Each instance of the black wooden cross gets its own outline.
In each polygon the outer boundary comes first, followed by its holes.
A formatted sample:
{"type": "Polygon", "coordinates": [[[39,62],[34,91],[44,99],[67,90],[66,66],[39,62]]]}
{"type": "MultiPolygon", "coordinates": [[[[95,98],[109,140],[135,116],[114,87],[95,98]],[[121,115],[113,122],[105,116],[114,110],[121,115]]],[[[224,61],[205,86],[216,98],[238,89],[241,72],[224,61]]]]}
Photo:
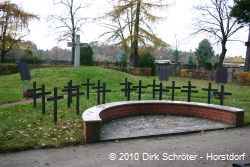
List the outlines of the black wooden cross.
{"type": "Polygon", "coordinates": [[[80,95],[84,95],[86,93],[84,92],[80,92],[79,90],[80,88],[79,87],[81,86],[77,85],[76,88],[76,93],[72,93],[72,96],[76,96],[76,115],[80,114],[79,113],[79,105],[80,95]]]}
{"type": "Polygon", "coordinates": [[[41,90],[42,88],[42,92],[41,93],[37,93],[35,94],[42,97],[42,114],[45,115],[45,95],[51,94],[51,92],[45,92],[45,86],[43,83],[41,90]]]}
{"type": "Polygon", "coordinates": [[[211,87],[211,83],[209,83],[208,88],[202,88],[203,91],[207,91],[208,92],[207,96],[208,98],[208,102],[206,103],[210,104],[211,91],[216,91],[217,93],[218,89],[212,89],[211,87]]]}
{"type": "MultiPolygon", "coordinates": [[[[120,85],[124,85],[126,87],[123,89],[127,89],[128,81],[127,77],[126,79],[125,77],[125,82],[124,83],[120,83],[120,85]]],[[[127,91],[125,91],[125,97],[127,97],[127,91]]],[[[132,83],[129,84],[132,85],[132,83]]]]}
{"type": "MultiPolygon", "coordinates": [[[[99,93],[102,93],[102,104],[105,104],[106,99],[104,98],[106,98],[106,94],[107,92],[111,92],[111,90],[106,90],[106,83],[103,83],[102,89],[96,91],[99,93]]],[[[100,101],[100,96],[97,98],[99,98],[97,102],[101,102],[100,101]]],[[[99,104],[101,103],[97,103],[99,104]]]]}
{"type": "MultiPolygon", "coordinates": [[[[155,91],[159,92],[159,100],[162,100],[162,92],[164,91],[169,92],[169,89],[163,89],[163,85],[161,82],[159,86],[158,84],[159,88],[160,89],[156,89],[152,90],[155,91]]],[[[157,86],[157,85],[156,84],[156,86],[157,86]]]]}
{"type": "Polygon", "coordinates": [[[220,95],[220,105],[223,105],[224,97],[224,95],[232,95],[232,93],[226,92],[224,92],[224,85],[221,85],[221,92],[213,92],[216,94],[220,95]]]}
{"type": "Polygon", "coordinates": [[[155,84],[155,80],[154,78],[153,83],[152,85],[146,85],[149,87],[153,87],[152,92],[153,90],[153,99],[155,99],[155,94],[156,90],[155,92],[157,86],[158,87],[161,85],[157,85],[155,84]]]}
{"type": "Polygon", "coordinates": [[[138,92],[139,90],[138,95],[138,100],[141,100],[141,89],[143,88],[147,88],[147,86],[142,86],[142,82],[143,81],[139,80],[139,85],[137,86],[133,86],[133,88],[138,88],[138,92]]]}
{"type": "Polygon", "coordinates": [[[130,88],[131,84],[130,82],[127,82],[127,85],[125,89],[121,89],[121,91],[123,91],[127,92],[127,101],[130,101],[130,92],[134,90],[136,90],[136,88],[130,88]]]}
{"type": "Polygon", "coordinates": [[[36,98],[38,98],[38,96],[36,92],[37,91],[39,91],[43,89],[41,88],[36,88],[36,82],[33,82],[33,89],[28,89],[27,91],[32,93],[33,97],[33,107],[36,108],[36,98]]]}
{"type": "Polygon", "coordinates": [[[172,86],[166,86],[166,88],[171,89],[172,89],[172,101],[174,101],[174,96],[175,92],[174,94],[176,88],[177,89],[181,89],[181,87],[175,87],[175,81],[172,81],[172,86]]]}
{"type": "Polygon", "coordinates": [[[90,86],[94,86],[95,84],[94,83],[90,83],[89,78],[87,78],[87,83],[85,84],[81,84],[81,86],[86,86],[87,88],[87,99],[89,99],[89,94],[90,86]]]}
{"type": "Polygon", "coordinates": [[[68,86],[65,86],[63,90],[61,91],[63,92],[67,92],[68,96],[67,94],[67,103],[69,109],[70,107],[70,103],[72,103],[72,91],[76,91],[76,86],[72,86],[72,81],[71,79],[68,83],[68,86]]]}
{"type": "Polygon", "coordinates": [[[99,90],[103,89],[103,86],[100,85],[100,80],[98,80],[98,82],[97,86],[92,87],[92,89],[97,89],[97,99],[98,102],[96,103],[100,104],[100,93],[102,92],[98,92],[99,90]]]}
{"type": "Polygon", "coordinates": [[[196,88],[196,86],[191,86],[191,82],[189,80],[188,85],[189,86],[182,86],[182,88],[188,88],[188,90],[181,90],[181,92],[187,92],[188,94],[188,102],[190,102],[191,94],[192,93],[198,93],[198,90],[192,90],[192,88],[196,88]]]}
{"type": "Polygon", "coordinates": [[[54,101],[54,122],[56,125],[57,121],[57,100],[63,99],[63,96],[62,95],[58,95],[57,92],[57,87],[54,87],[54,96],[53,97],[49,97],[48,96],[47,101],[54,101]]]}

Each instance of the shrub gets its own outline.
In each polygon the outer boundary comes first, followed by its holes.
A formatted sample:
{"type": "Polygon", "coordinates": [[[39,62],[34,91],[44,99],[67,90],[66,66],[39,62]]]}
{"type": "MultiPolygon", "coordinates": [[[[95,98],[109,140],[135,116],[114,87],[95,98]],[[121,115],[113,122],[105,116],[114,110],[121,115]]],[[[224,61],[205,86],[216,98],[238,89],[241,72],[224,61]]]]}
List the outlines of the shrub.
{"type": "Polygon", "coordinates": [[[138,66],[143,68],[148,67],[146,68],[151,68],[151,75],[156,75],[155,68],[155,58],[151,55],[149,51],[145,52],[142,56],[139,57],[138,66]]]}
{"type": "Polygon", "coordinates": [[[205,70],[212,70],[212,63],[210,62],[205,62],[205,70]]]}
{"type": "Polygon", "coordinates": [[[188,76],[188,69],[181,69],[181,77],[183,77],[188,76]]]}
{"type": "Polygon", "coordinates": [[[218,66],[219,62],[215,62],[214,65],[214,69],[216,70],[218,66]]]}
{"type": "Polygon", "coordinates": [[[236,78],[241,84],[246,85],[250,85],[250,73],[248,72],[236,72],[235,75],[236,73],[236,78]]]}

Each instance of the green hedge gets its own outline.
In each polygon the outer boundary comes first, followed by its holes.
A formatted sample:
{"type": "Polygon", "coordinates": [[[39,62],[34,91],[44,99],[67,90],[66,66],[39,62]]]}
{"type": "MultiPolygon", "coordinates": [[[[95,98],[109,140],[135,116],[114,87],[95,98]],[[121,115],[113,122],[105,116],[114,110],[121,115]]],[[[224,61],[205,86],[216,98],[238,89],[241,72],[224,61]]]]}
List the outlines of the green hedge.
{"type": "Polygon", "coordinates": [[[4,63],[0,63],[0,75],[5,75],[14,74],[19,72],[18,65],[17,64],[7,63],[2,64],[4,63]]]}

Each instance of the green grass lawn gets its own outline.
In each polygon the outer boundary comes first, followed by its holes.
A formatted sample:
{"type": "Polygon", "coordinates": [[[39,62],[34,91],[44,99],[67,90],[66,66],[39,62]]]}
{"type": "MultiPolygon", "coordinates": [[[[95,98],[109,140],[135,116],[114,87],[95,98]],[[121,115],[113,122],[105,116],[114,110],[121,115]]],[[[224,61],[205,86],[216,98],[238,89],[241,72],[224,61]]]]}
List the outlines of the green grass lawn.
{"type": "MultiPolygon", "coordinates": [[[[0,108],[0,152],[4,152],[20,150],[31,148],[37,148],[60,147],[66,145],[79,143],[83,141],[83,128],[81,114],[87,109],[97,104],[97,96],[91,88],[90,100],[86,99],[86,94],[80,97],[80,115],[76,115],[75,110],[75,97],[69,109],[67,106],[67,99],[58,100],[58,124],[53,123],[53,102],[46,102],[46,114],[42,116],[41,102],[37,102],[37,108],[33,108],[33,104],[19,104],[8,107],[0,108]]],[[[50,68],[38,69],[30,71],[31,77],[31,88],[35,80],[38,88],[44,83],[46,87],[46,91],[52,91],[57,85],[59,94],[63,94],[62,90],[71,79],[74,85],[79,85],[86,82],[89,77],[91,83],[97,84],[98,80],[106,84],[107,89],[111,89],[112,93],[107,93],[106,102],[123,101],[127,100],[123,93],[119,90],[124,87],[120,85],[126,77],[135,87],[141,79],[143,85],[152,84],[154,78],[159,85],[159,81],[157,76],[149,77],[134,76],[126,73],[108,69],[96,67],[90,67],[70,68],[65,67],[63,68],[50,68]]],[[[248,98],[250,91],[249,86],[243,86],[237,83],[228,83],[226,86],[226,92],[230,92],[234,95],[225,97],[224,105],[240,108],[245,110],[245,124],[250,124],[250,102],[248,98]]],[[[25,99],[22,95],[22,83],[20,74],[14,74],[0,77],[0,104],[20,101],[25,99]]],[[[207,103],[207,92],[202,90],[202,88],[207,88],[210,81],[214,89],[216,86],[215,81],[194,80],[186,78],[175,77],[171,77],[167,84],[169,87],[174,80],[177,86],[187,86],[189,79],[193,85],[196,86],[199,93],[193,94],[190,101],[207,103]]],[[[182,101],[187,101],[187,93],[183,93],[179,90],[175,90],[175,100],[182,101]]],[[[142,100],[152,100],[152,88],[143,89],[142,100]]],[[[163,100],[171,100],[171,92],[163,96],[163,100]]],[[[137,100],[138,94],[135,92],[131,94],[131,100],[137,100]]],[[[219,100],[211,97],[211,104],[219,104],[219,100]]],[[[86,87],[80,86],[81,91],[86,91],[86,87]]],[[[166,81],[162,82],[166,87],[166,81]]],[[[159,99],[157,94],[156,99],[159,99]]]]}

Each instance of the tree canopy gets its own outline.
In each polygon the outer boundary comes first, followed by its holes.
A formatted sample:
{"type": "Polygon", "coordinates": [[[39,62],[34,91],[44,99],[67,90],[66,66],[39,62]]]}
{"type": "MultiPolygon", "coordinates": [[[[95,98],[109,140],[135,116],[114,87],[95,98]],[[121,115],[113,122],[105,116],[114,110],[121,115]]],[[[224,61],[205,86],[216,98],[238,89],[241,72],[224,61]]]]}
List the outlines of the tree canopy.
{"type": "Polygon", "coordinates": [[[248,0],[234,0],[234,6],[232,7],[231,8],[230,16],[235,17],[237,19],[238,23],[250,23],[250,1],[248,0]]]}
{"type": "Polygon", "coordinates": [[[211,45],[211,44],[208,39],[204,39],[199,43],[198,47],[195,52],[196,58],[197,59],[201,61],[201,65],[204,67],[205,66],[205,62],[209,61],[214,55],[214,51],[212,46],[211,45]]]}
{"type": "Polygon", "coordinates": [[[153,28],[152,23],[156,23],[157,21],[164,20],[166,17],[155,16],[154,12],[158,10],[163,10],[167,8],[168,4],[163,0],[159,0],[154,2],[150,2],[143,0],[119,0],[116,4],[113,0],[113,8],[110,12],[106,13],[105,18],[108,18],[113,22],[104,24],[110,31],[104,33],[103,35],[109,35],[108,40],[113,42],[118,45],[122,46],[123,49],[131,55],[129,56],[130,66],[137,67],[138,63],[137,61],[139,53],[138,52],[140,45],[146,50],[151,50],[156,47],[164,47],[168,45],[162,40],[153,32],[153,28]]]}
{"type": "Polygon", "coordinates": [[[40,19],[37,15],[24,11],[21,7],[16,4],[12,3],[9,1],[3,1],[1,2],[0,3],[0,14],[1,12],[0,21],[0,40],[1,58],[1,62],[4,62],[6,54],[15,44],[20,43],[23,38],[27,35],[28,35],[28,24],[30,20],[35,19],[40,19]]]}

